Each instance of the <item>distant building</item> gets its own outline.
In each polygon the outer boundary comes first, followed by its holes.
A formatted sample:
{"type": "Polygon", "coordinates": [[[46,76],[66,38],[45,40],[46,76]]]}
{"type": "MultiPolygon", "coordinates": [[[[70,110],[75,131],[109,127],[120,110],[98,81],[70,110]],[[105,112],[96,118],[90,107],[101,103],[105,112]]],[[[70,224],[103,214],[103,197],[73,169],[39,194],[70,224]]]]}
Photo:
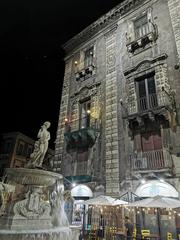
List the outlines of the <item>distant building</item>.
{"type": "MultiPolygon", "coordinates": [[[[11,133],[6,133],[2,134],[0,141],[0,176],[2,176],[5,168],[10,167],[16,168],[19,167],[24,167],[34,148],[34,144],[35,140],[19,132],[9,132],[11,133]]],[[[46,154],[45,160],[45,164],[49,166],[49,168],[51,168],[50,163],[51,160],[54,156],[54,150],[53,150],[49,148],[46,154]]]]}
{"type": "Polygon", "coordinates": [[[64,82],[61,101],[60,112],[55,150],[55,157],[54,166],[57,166],[56,171],[61,172],[68,180],[81,184],[78,195],[82,194],[83,183],[95,194],[98,188],[104,186],[106,193],[115,196],[119,196],[127,191],[132,191],[144,196],[151,196],[160,194],[178,197],[180,189],[180,83],[180,0],[125,0],[89,26],[65,44],[64,48],[66,52],[64,82]]]}

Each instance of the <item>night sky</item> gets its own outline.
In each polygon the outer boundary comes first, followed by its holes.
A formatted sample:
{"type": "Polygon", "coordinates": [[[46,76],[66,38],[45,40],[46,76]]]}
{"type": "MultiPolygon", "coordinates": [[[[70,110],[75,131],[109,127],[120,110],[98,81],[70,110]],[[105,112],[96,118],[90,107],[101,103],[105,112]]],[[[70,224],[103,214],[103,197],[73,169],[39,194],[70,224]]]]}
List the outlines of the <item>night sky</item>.
{"type": "Polygon", "coordinates": [[[0,84],[1,88],[0,95],[0,133],[14,131],[19,131],[35,139],[38,131],[42,123],[47,120],[51,122],[51,147],[53,147],[53,143],[55,139],[57,127],[60,105],[61,89],[63,80],[64,68],[63,58],[64,54],[61,45],[85,28],[99,17],[122,1],[120,0],[49,0],[0,0],[0,84]]]}

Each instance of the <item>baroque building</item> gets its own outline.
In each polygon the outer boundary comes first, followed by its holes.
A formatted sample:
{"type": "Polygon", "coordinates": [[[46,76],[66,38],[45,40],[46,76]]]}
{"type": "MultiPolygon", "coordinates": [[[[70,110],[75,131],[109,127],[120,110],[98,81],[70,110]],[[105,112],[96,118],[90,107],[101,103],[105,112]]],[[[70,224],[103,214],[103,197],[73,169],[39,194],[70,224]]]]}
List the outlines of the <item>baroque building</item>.
{"type": "MultiPolygon", "coordinates": [[[[5,168],[20,168],[24,167],[34,149],[34,146],[35,140],[20,132],[8,132],[10,133],[5,133],[1,134],[0,145],[0,178],[2,177],[4,172],[5,168]]],[[[51,168],[51,163],[52,159],[54,156],[54,150],[48,148],[48,150],[45,157],[45,163],[48,168],[51,168]]]]}
{"type": "Polygon", "coordinates": [[[142,179],[152,186],[147,190],[153,194],[160,194],[163,188],[170,187],[176,196],[180,191],[180,91],[180,0],[124,0],[118,5],[70,40],[63,46],[66,52],[65,61],[65,70],[55,151],[54,170],[62,173],[69,181],[84,184],[90,188],[94,194],[100,189],[104,187],[106,194],[118,196],[129,190],[138,194],[144,191],[142,179]]]}

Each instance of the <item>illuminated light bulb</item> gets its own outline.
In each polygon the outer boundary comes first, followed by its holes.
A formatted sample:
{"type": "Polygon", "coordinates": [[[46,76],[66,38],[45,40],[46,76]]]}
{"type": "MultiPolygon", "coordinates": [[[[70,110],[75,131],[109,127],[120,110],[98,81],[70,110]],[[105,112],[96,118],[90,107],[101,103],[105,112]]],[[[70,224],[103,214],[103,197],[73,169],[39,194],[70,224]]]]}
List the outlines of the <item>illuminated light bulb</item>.
{"type": "Polygon", "coordinates": [[[89,114],[92,112],[88,109],[87,112],[89,114]]]}
{"type": "Polygon", "coordinates": [[[76,61],[73,63],[76,65],[79,63],[76,61]]]}
{"type": "Polygon", "coordinates": [[[143,178],[141,181],[141,184],[145,184],[146,182],[145,178],[144,180],[143,178]]]}
{"type": "Polygon", "coordinates": [[[180,213],[178,213],[178,216],[180,216],[180,213]]]}
{"type": "Polygon", "coordinates": [[[140,211],[137,211],[137,214],[140,214],[140,211]]]}
{"type": "Polygon", "coordinates": [[[68,120],[69,119],[65,118],[65,122],[68,122],[68,120]]]}

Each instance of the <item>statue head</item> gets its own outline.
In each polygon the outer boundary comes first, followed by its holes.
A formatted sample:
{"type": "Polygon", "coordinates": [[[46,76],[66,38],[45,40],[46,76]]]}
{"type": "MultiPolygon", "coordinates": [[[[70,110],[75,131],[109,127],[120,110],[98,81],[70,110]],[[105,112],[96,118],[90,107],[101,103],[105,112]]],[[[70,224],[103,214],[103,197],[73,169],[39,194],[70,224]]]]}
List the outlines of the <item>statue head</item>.
{"type": "Polygon", "coordinates": [[[46,121],[46,123],[45,121],[43,125],[46,126],[47,130],[50,126],[52,124],[48,121],[46,121]]]}

